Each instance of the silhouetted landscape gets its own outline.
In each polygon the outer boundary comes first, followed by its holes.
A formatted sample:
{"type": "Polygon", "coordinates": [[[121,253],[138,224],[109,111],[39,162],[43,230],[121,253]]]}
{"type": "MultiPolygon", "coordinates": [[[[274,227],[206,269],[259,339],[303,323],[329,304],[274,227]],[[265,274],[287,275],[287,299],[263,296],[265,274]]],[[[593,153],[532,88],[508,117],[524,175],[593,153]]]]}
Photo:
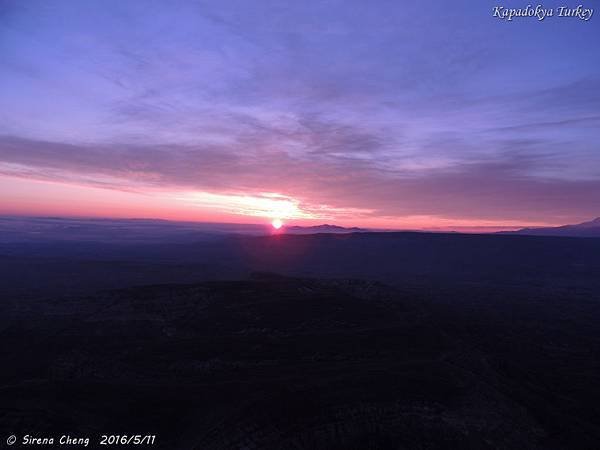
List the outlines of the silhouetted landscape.
{"type": "MultiPolygon", "coordinates": [[[[39,220],[21,220],[18,231],[5,234],[0,248],[3,297],[1,331],[3,350],[1,428],[16,433],[94,435],[122,432],[157,435],[156,448],[225,449],[420,449],[594,449],[600,440],[600,389],[597,383],[600,360],[600,239],[509,235],[472,235],[398,232],[374,233],[252,235],[192,230],[196,239],[185,244],[177,232],[161,229],[162,241],[123,238],[120,243],[78,238],[67,230],[68,240],[54,228],[45,239],[29,232],[40,227],[39,220]]],[[[71,230],[72,222],[63,219],[61,229],[71,230]]]]}

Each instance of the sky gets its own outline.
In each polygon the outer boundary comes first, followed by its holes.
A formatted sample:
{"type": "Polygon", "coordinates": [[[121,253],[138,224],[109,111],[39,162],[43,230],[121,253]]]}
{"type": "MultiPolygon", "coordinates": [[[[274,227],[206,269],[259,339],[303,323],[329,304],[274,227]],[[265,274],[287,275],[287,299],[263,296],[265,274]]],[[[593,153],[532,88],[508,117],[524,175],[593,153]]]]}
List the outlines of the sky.
{"type": "MultiPolygon", "coordinates": [[[[493,2],[486,0],[458,1],[268,1],[0,0],[0,214],[163,218],[181,220],[258,223],[280,217],[285,223],[308,224],[326,223],[387,228],[501,228],[581,222],[600,215],[600,8],[588,22],[572,18],[517,18],[510,22],[493,17],[493,2]]],[[[527,2],[508,1],[506,7],[525,7],[527,2]]],[[[544,7],[571,5],[567,2],[544,2],[544,7]]]]}

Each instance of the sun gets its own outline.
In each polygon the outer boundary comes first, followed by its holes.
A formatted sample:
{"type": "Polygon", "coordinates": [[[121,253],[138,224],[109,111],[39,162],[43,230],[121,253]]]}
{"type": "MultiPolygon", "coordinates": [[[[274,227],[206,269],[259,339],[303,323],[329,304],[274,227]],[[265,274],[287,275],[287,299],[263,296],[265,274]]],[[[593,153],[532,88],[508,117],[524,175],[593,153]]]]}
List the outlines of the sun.
{"type": "Polygon", "coordinates": [[[283,226],[283,221],[277,218],[271,222],[274,229],[278,230],[279,229],[283,226]]]}

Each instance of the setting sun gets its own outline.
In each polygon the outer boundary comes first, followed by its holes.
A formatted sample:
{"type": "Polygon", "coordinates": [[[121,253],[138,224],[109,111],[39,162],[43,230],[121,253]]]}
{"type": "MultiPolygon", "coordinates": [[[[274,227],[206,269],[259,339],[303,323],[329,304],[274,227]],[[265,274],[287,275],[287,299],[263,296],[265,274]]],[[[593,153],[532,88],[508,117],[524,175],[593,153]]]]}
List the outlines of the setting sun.
{"type": "Polygon", "coordinates": [[[277,218],[272,221],[272,225],[275,229],[279,229],[283,226],[283,222],[279,219],[277,218]]]}

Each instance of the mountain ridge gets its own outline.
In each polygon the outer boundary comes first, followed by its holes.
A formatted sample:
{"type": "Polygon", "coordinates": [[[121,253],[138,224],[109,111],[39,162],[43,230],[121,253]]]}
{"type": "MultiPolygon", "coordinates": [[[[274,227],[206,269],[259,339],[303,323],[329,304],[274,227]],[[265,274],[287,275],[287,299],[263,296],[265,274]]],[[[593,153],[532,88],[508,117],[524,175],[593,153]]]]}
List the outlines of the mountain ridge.
{"type": "Polygon", "coordinates": [[[526,228],[514,231],[501,232],[497,234],[516,234],[523,235],[546,236],[557,236],[580,237],[600,237],[600,217],[584,222],[576,224],[570,224],[554,227],[526,228]]]}
{"type": "Polygon", "coordinates": [[[320,224],[322,225],[308,226],[294,226],[284,227],[283,230],[284,233],[293,234],[302,234],[325,233],[344,233],[367,232],[372,231],[372,230],[356,227],[349,227],[349,228],[336,225],[326,224],[320,224]]]}

